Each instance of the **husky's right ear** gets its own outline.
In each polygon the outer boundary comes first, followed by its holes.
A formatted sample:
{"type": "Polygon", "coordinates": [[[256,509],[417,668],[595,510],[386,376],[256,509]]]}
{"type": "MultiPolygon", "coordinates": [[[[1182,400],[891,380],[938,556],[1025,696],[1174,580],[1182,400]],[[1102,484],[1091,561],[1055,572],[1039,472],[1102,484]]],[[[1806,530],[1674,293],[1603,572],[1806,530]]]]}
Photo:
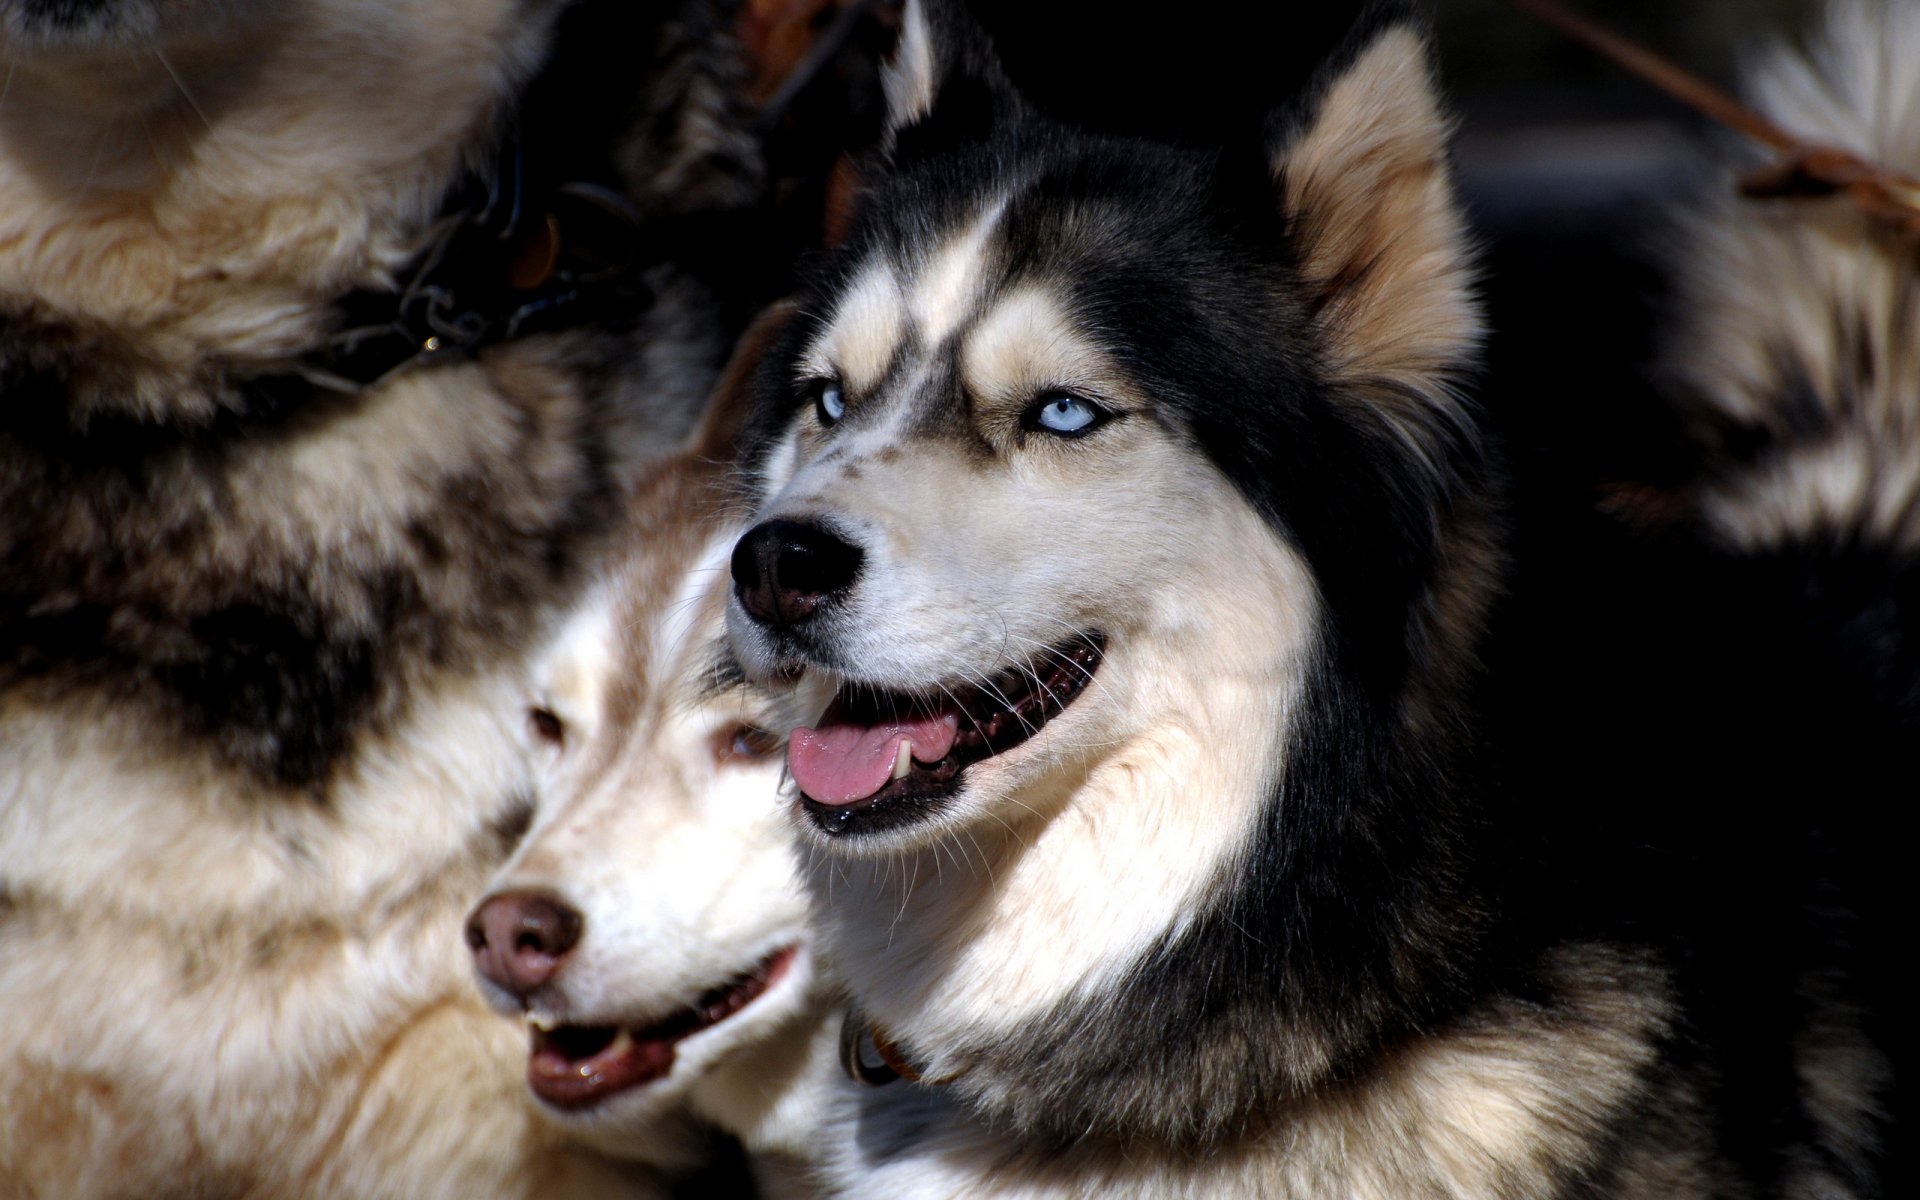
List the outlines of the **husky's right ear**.
{"type": "Polygon", "coordinates": [[[1304,277],[1335,375],[1354,384],[1380,384],[1389,413],[1416,430],[1446,413],[1456,377],[1473,362],[1482,330],[1473,294],[1471,243],[1450,179],[1448,143],[1451,127],[1439,101],[1422,26],[1405,0],[1372,3],[1300,106],[1270,116],[1267,148],[1304,277]]]}
{"type": "Polygon", "coordinates": [[[957,0],[905,0],[896,46],[881,75],[886,99],[885,144],[890,151],[903,142],[957,141],[981,138],[1000,123],[1019,114],[1026,106],[1003,69],[987,34],[957,0]]]}

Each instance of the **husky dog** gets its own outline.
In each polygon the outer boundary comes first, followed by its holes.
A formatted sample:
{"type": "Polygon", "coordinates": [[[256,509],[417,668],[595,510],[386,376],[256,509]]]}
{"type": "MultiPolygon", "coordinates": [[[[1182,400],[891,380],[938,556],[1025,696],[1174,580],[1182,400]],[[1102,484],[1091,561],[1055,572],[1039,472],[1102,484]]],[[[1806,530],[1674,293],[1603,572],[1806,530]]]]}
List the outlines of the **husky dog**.
{"type": "Polygon", "coordinates": [[[603,578],[541,659],[531,719],[547,745],[535,825],[469,920],[467,935],[484,988],[498,1006],[531,1026],[527,1083],[555,1121],[611,1154],[678,1169],[704,1144],[689,1119],[714,1124],[743,1142],[766,1193],[793,1186],[813,1149],[810,1138],[824,1080],[838,1075],[827,1014],[815,994],[813,956],[805,934],[805,906],[777,801],[783,742],[769,731],[782,725],[763,690],[747,686],[723,641],[727,554],[744,527],[727,478],[731,433],[716,421],[689,453],[665,465],[635,494],[627,527],[629,551],[603,578]]]}
{"type": "Polygon", "coordinates": [[[843,1041],[849,1075],[883,1090],[841,1089],[830,1140],[836,1190],[857,1196],[1690,1196],[1751,1194],[1794,1152],[1857,1168],[1861,1148],[1721,1107],[1714,1048],[1697,1045],[1678,943],[1606,903],[1627,878],[1555,860],[1579,843],[1525,823],[1558,813],[1563,794],[1513,795],[1480,720],[1489,624],[1505,568],[1498,479],[1476,411],[1455,390],[1481,335],[1447,162],[1447,133],[1419,30],[1400,6],[1372,7],[1311,86],[1219,152],[1096,137],[1053,123],[1022,100],[965,14],[913,0],[890,71],[891,146],[847,244],[760,375],[759,522],[734,549],[729,627],[749,676],[836,688],[822,716],[792,733],[789,761],[824,951],[852,992],[843,1041]]]}
{"type": "Polygon", "coordinates": [[[593,3],[0,1],[0,834],[0,1193],[9,1196],[488,1196],[625,1192],[638,1185],[537,1116],[519,1084],[522,1049],[472,989],[461,919],[530,820],[531,746],[524,730],[525,662],[544,626],[579,589],[631,472],[686,436],[730,335],[712,287],[676,257],[704,216],[750,203],[758,171],[713,18],[593,3]]]}

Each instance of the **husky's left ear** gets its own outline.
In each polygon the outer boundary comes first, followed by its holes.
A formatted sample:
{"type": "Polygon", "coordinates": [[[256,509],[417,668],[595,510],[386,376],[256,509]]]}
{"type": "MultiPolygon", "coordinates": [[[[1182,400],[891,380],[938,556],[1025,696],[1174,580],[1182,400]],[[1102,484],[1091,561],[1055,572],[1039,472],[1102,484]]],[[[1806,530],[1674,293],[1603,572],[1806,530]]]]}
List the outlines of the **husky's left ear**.
{"type": "Polygon", "coordinates": [[[957,0],[906,0],[894,52],[883,68],[882,79],[886,101],[885,141],[891,149],[906,131],[914,131],[915,141],[934,133],[951,138],[978,137],[1024,108],[1023,100],[1005,74],[987,34],[957,0]]]}
{"type": "MultiPolygon", "coordinates": [[[[1308,94],[1306,108],[1277,116],[1268,127],[1272,164],[1311,298],[1337,377],[1351,382],[1387,384],[1387,391],[1441,400],[1453,378],[1471,363],[1483,328],[1473,294],[1469,241],[1451,184],[1447,152],[1450,123],[1441,110],[1422,30],[1404,3],[1372,5],[1308,94]]],[[[1433,413],[1405,413],[1423,425],[1433,413]]]]}

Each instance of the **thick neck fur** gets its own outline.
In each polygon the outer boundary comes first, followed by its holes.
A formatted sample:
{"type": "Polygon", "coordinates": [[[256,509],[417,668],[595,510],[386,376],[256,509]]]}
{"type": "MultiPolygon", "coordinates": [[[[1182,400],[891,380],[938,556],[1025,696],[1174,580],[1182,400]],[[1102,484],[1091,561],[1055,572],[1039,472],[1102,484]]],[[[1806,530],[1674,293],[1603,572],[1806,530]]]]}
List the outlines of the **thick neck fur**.
{"type": "MultiPolygon", "coordinates": [[[[1682,1149],[1697,1132],[1697,1096],[1684,1092],[1650,1100],[1662,1080],[1656,1050],[1671,1010],[1657,969],[1639,956],[1592,945],[1567,948],[1541,966],[1549,1004],[1497,996],[1376,1069],[1279,1105],[1265,1125],[1247,1127],[1200,1150],[1173,1151],[1135,1137],[1088,1136],[1013,1143],[1002,1129],[971,1115],[960,1087],[918,1087],[842,1093],[841,1103],[858,1114],[859,1137],[830,1144],[829,1159],[849,1198],[949,1200],[984,1194],[1017,1198],[1223,1196],[1285,1200],[1522,1197],[1593,1193],[1645,1199],[1714,1193],[1715,1184],[1682,1149]],[[1617,1116],[1640,1105],[1658,1105],[1663,1127],[1615,1148],[1610,1160],[1593,1147],[1617,1116]]],[[[1056,1065],[1029,1046],[1028,1069],[1042,1073],[1056,1065]]],[[[1140,1033],[1135,1048],[1147,1052],[1151,1035],[1140,1033]]]]}
{"type": "Polygon", "coordinates": [[[1198,647],[1167,638],[1124,666],[1111,655],[1084,705],[1105,688],[1118,706],[1138,703],[1142,689],[1160,703],[1138,733],[1097,749],[1086,766],[1019,795],[1032,816],[1000,826],[986,822],[904,858],[811,861],[810,884],[834,953],[857,989],[862,1014],[993,1122],[1016,1126],[1043,1144],[1109,1137],[1155,1140],[1167,1148],[1218,1146],[1294,1116],[1305,1095],[1369,1070],[1372,1057],[1419,1023],[1449,1018],[1462,1002],[1462,981],[1477,972],[1475,941],[1484,913],[1463,842],[1476,801],[1460,761],[1425,745],[1427,716],[1408,711],[1383,723],[1401,730],[1356,742],[1324,709],[1355,706],[1333,686],[1306,613],[1265,657],[1250,650],[1249,630],[1213,631],[1218,640],[1198,647]],[[1382,845],[1379,831],[1391,820],[1411,831],[1382,845]]]}

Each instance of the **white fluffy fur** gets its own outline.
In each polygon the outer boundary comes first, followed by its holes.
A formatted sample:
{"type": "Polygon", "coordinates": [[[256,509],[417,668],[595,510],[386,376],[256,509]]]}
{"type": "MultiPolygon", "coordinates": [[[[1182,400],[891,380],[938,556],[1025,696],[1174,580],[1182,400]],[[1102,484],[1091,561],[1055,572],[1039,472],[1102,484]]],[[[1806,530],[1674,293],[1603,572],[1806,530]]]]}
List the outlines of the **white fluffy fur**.
{"type": "MultiPolygon", "coordinates": [[[[973,767],[952,810],[921,825],[847,846],[817,836],[805,875],[830,957],[854,983],[865,1016],[926,1057],[916,1064],[935,1080],[968,1068],[945,1049],[964,1042],[1006,1042],[1069,995],[1098,992],[1200,904],[1248,843],[1259,802],[1271,793],[1320,602],[1307,567],[1216,470],[1145,418],[1117,423],[1099,441],[1062,447],[1038,439],[987,471],[938,440],[913,435],[914,405],[897,401],[837,434],[800,415],[765,512],[827,521],[856,535],[870,556],[835,648],[847,667],[826,674],[911,689],[990,675],[1081,629],[1105,630],[1110,650],[1089,689],[1036,739],[973,767]]],[[[834,1195],[897,1198],[1235,1195],[1475,1198],[1518,1180],[1544,1193],[1565,1164],[1527,1155],[1559,1138],[1594,1137],[1606,1112],[1633,1088],[1663,1014],[1630,988],[1660,988],[1646,966],[1595,948],[1567,950],[1566,977],[1593,1025],[1573,1030],[1501,1001],[1353,1087],[1318,1097],[1269,1140],[1247,1140],[1197,1160],[1092,1144],[1055,1157],[1027,1156],[940,1088],[904,1089],[870,1101],[843,1087],[828,1126],[912,1147],[880,1160],[827,1138],[834,1195]],[[1576,983],[1593,970],[1607,986],[1576,983]]],[[[1037,385],[1083,387],[1129,408],[1122,375],[1073,325],[1056,298],[1031,285],[991,299],[954,347],[983,436],[1008,425],[1037,385]]],[[[871,355],[874,332],[833,317],[805,361],[835,364],[846,346],[871,355]]],[[[850,303],[922,293],[906,279],[884,288],[869,275],[850,303]]],[[[1648,1163],[1652,1196],[1675,1178],[1648,1163]]]]}
{"type": "MultiPolygon", "coordinates": [[[[726,753],[736,731],[780,725],[765,696],[750,688],[707,689],[722,628],[727,556],[741,527],[719,528],[698,500],[717,486],[711,466],[684,462],[652,485],[633,553],[601,586],[555,641],[537,674],[537,702],[560,718],[565,734],[542,773],[540,819],[488,895],[528,889],[558,897],[583,915],[583,933],[552,981],[532,998],[528,1015],[556,1023],[645,1025],[671,1015],[785,946],[801,947],[786,976],[741,1012],[678,1043],[670,1074],[582,1110],[548,1112],[549,1118],[615,1155],[680,1166],[689,1157],[688,1114],[714,1124],[742,1140],[768,1190],[781,1192],[817,1154],[822,1087],[838,1071],[805,925],[806,909],[777,797],[782,759],[776,747],[746,759],[726,753]]],[[[518,1016],[519,1002],[486,985],[498,1006],[518,1016]]]]}
{"type": "Polygon", "coordinates": [[[889,115],[888,136],[915,120],[924,117],[932,108],[937,82],[935,75],[936,67],[927,15],[922,5],[909,4],[904,7],[901,30],[895,54],[883,71],[882,79],[889,115]]]}
{"type": "Polygon", "coordinates": [[[616,1181],[536,1122],[514,1087],[517,1049],[467,984],[459,923],[494,838],[474,797],[510,794],[523,768],[516,679],[488,679],[426,705],[388,745],[363,757],[359,785],[339,788],[337,809],[266,809],[220,774],[156,760],[139,737],[122,735],[109,711],[86,723],[17,706],[5,713],[0,754],[10,765],[0,803],[0,848],[9,887],[33,902],[0,930],[0,1046],[7,1047],[0,1107],[0,1192],[33,1196],[164,1194],[184,1179],[311,1180],[307,1196],[543,1195],[556,1179],[574,1179],[591,1194],[627,1194],[637,1183],[616,1181]],[[90,914],[83,925],[60,921],[62,911],[90,914]]]}

